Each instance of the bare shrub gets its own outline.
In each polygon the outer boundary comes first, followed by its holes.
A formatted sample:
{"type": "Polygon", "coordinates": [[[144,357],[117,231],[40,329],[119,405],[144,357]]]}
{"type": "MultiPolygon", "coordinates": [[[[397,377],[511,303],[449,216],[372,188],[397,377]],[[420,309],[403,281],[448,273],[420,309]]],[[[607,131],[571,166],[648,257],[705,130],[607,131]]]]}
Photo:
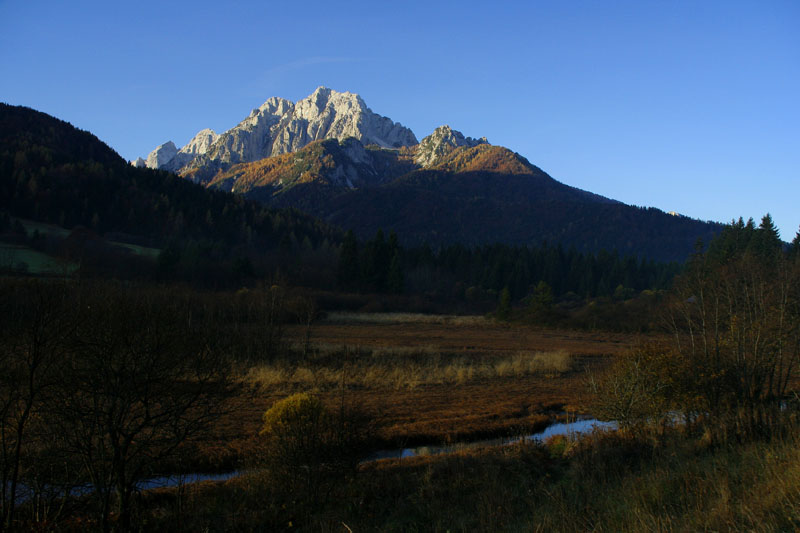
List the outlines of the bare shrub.
{"type": "Polygon", "coordinates": [[[589,377],[589,386],[592,396],[590,403],[592,412],[600,419],[617,421],[622,429],[639,430],[648,424],[660,420],[669,409],[672,384],[670,380],[663,347],[656,345],[646,345],[637,348],[617,358],[611,368],[601,375],[589,377]]]}

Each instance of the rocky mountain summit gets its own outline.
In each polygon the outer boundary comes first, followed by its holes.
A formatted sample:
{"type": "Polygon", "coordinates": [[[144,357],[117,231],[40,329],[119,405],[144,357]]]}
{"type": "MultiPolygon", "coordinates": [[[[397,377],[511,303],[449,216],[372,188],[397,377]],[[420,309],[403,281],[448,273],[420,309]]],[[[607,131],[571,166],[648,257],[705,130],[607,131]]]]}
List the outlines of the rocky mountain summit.
{"type": "Polygon", "coordinates": [[[374,144],[384,148],[394,148],[417,145],[417,139],[411,130],[370,110],[359,95],[348,92],[339,92],[321,86],[308,97],[296,103],[277,97],[270,98],[235,127],[219,135],[208,129],[201,131],[185,146],[179,150],[171,141],[161,145],[148,156],[146,163],[148,167],[170,170],[205,184],[219,172],[235,164],[256,161],[269,157],[296,151],[315,141],[327,139],[343,140],[350,137],[357,139],[364,145],[374,144]]]}
{"type": "Polygon", "coordinates": [[[454,130],[448,125],[444,125],[435,129],[433,133],[422,140],[416,150],[414,161],[423,167],[429,167],[434,165],[442,158],[457,148],[462,146],[473,147],[483,144],[489,144],[485,136],[480,139],[474,139],[470,137],[465,137],[461,132],[454,130]]]}
{"type": "Polygon", "coordinates": [[[145,165],[150,168],[161,169],[177,172],[182,168],[193,161],[197,157],[207,153],[220,136],[210,129],[203,129],[186,145],[179,150],[172,141],[166,143],[161,145],[148,155],[145,165]]]}

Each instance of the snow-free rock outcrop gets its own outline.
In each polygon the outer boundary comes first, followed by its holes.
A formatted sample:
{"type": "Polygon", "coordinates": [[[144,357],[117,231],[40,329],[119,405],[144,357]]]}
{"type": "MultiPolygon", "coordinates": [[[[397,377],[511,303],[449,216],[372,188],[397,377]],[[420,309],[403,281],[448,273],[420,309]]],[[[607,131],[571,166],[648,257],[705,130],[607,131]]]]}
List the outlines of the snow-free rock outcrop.
{"type": "Polygon", "coordinates": [[[185,146],[179,151],[182,153],[192,155],[198,155],[205,154],[217,140],[220,136],[210,129],[203,129],[195,135],[195,137],[185,146]]]}
{"type": "Polygon", "coordinates": [[[200,182],[206,182],[219,171],[237,163],[252,162],[268,157],[297,151],[315,140],[356,138],[364,145],[375,144],[385,148],[396,148],[416,145],[418,141],[411,130],[371,111],[359,95],[348,92],[339,92],[320,86],[308,97],[296,103],[275,97],[269,99],[235,127],[218,136],[210,130],[203,130],[188,144],[180,150],[168,151],[170,143],[161,146],[148,156],[148,166],[175,171],[200,182]]]}
{"type": "Polygon", "coordinates": [[[443,125],[435,129],[433,133],[422,140],[417,147],[414,159],[415,162],[423,167],[428,167],[432,166],[444,156],[448,154],[458,147],[474,147],[479,145],[488,143],[487,138],[476,139],[469,137],[465,137],[461,132],[454,130],[447,125],[443,125]]]}
{"type": "Polygon", "coordinates": [[[149,154],[146,160],[146,167],[154,169],[163,168],[173,160],[179,151],[176,146],[172,141],[169,141],[159,146],[149,154]]]}

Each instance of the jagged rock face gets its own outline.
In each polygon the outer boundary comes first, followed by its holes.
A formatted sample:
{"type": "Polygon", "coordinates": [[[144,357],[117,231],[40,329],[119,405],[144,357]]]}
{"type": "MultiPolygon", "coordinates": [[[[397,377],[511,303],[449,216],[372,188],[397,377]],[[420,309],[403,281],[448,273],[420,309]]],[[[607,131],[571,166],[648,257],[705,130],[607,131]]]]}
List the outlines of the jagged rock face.
{"type": "Polygon", "coordinates": [[[371,111],[360,96],[348,92],[340,93],[320,86],[310,97],[297,103],[292,118],[284,129],[282,138],[277,139],[273,146],[273,154],[294,151],[314,140],[333,138],[340,140],[351,137],[358,139],[364,144],[376,144],[385,148],[398,148],[402,146],[411,146],[417,144],[417,139],[411,131],[385,117],[379,116],[371,111]]]}
{"type": "Polygon", "coordinates": [[[203,129],[195,135],[189,143],[180,149],[172,159],[158,168],[169,170],[175,172],[188,164],[196,158],[208,152],[219,137],[212,129],[203,129]]]}
{"type": "Polygon", "coordinates": [[[487,138],[475,139],[470,137],[466,137],[460,132],[452,129],[447,125],[438,127],[431,135],[424,138],[418,145],[414,159],[416,163],[424,167],[428,167],[432,166],[444,156],[448,154],[453,150],[461,146],[472,147],[488,143],[487,138]]]}
{"type": "Polygon", "coordinates": [[[219,137],[220,136],[210,129],[203,129],[195,135],[195,137],[185,146],[179,152],[194,155],[205,154],[219,137]]]}
{"type": "Polygon", "coordinates": [[[146,162],[143,158],[140,157],[130,162],[131,165],[137,168],[143,168],[147,167],[146,162]]]}
{"type": "Polygon", "coordinates": [[[146,161],[146,167],[154,169],[163,168],[174,159],[178,152],[178,149],[172,141],[168,141],[158,147],[149,154],[146,161]]]}
{"type": "Polygon", "coordinates": [[[291,113],[294,107],[293,102],[280,98],[274,97],[269,99],[235,127],[221,135],[202,157],[198,157],[190,166],[194,168],[201,168],[212,163],[220,163],[231,164],[255,161],[271,155],[271,132],[280,123],[281,118],[291,113]]]}
{"type": "Polygon", "coordinates": [[[347,92],[341,93],[321,86],[311,95],[295,104],[285,99],[274,97],[269,99],[235,127],[216,137],[212,130],[203,130],[186,146],[170,156],[161,146],[148,157],[148,162],[158,163],[158,167],[192,176],[197,181],[205,182],[219,170],[237,163],[252,162],[268,157],[297,151],[315,140],[357,138],[363,145],[374,144],[387,148],[416,145],[418,141],[411,130],[371,111],[360,96],[347,92]]]}

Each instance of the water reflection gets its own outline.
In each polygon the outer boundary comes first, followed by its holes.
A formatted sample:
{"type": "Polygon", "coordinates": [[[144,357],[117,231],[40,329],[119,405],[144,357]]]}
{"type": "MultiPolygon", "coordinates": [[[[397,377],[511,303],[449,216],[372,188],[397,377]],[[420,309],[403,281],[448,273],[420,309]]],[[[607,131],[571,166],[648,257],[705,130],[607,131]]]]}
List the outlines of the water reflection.
{"type": "Polygon", "coordinates": [[[617,422],[605,422],[592,418],[585,418],[566,423],[555,423],[540,432],[520,437],[489,439],[464,443],[438,446],[423,446],[381,451],[376,452],[367,457],[364,462],[369,462],[377,460],[395,458],[406,458],[456,452],[462,450],[488,446],[496,446],[513,444],[525,440],[543,441],[551,436],[562,435],[581,435],[599,429],[617,429],[617,422]]]}
{"type": "Polygon", "coordinates": [[[212,474],[194,473],[179,475],[162,476],[143,480],[137,483],[136,488],[139,490],[146,490],[158,488],[171,487],[192,483],[207,481],[225,481],[241,474],[240,470],[228,472],[212,474]]]}

